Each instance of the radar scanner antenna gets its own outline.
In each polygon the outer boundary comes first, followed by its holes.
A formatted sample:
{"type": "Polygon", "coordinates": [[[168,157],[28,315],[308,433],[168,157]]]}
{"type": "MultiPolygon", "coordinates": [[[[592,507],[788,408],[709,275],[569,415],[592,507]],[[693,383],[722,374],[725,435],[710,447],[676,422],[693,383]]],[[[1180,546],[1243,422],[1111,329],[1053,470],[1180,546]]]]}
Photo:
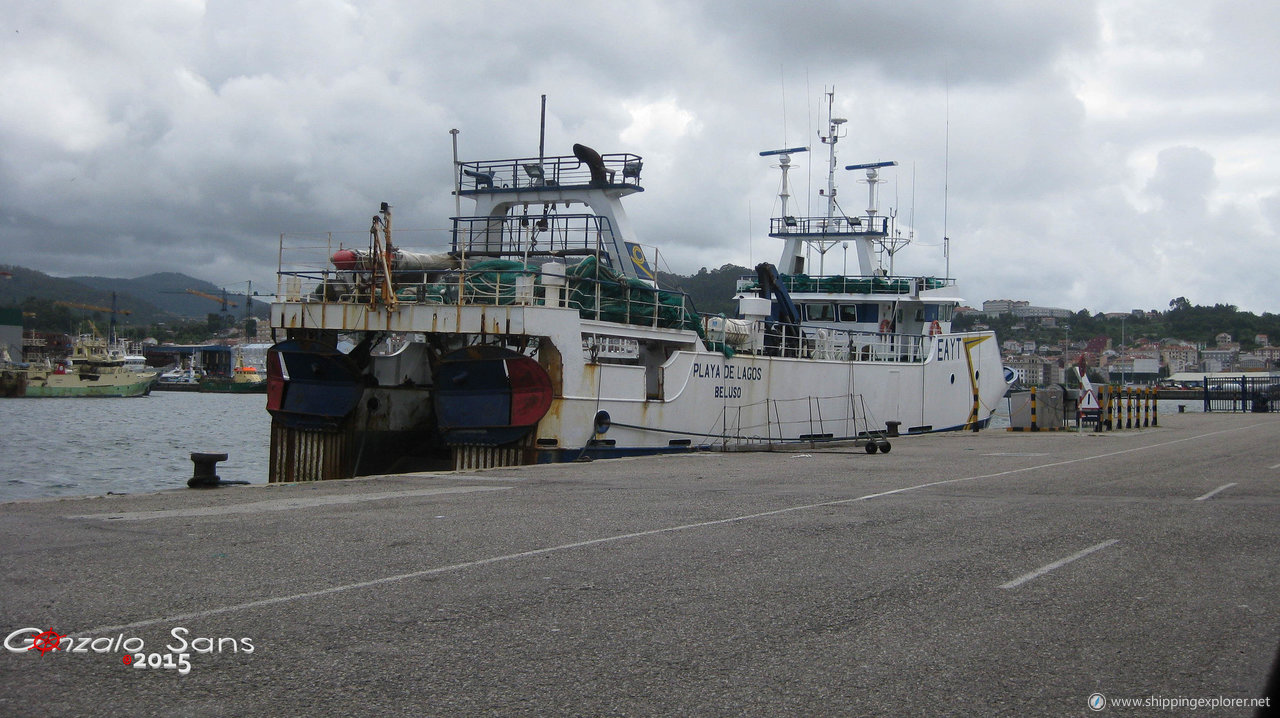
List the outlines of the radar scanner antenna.
{"type": "Polygon", "coordinates": [[[866,176],[865,182],[868,186],[868,202],[866,212],[866,226],[867,236],[880,246],[881,250],[889,254],[891,275],[893,270],[893,254],[910,242],[910,238],[890,237],[887,217],[880,222],[877,229],[878,208],[876,186],[886,181],[879,178],[879,170],[883,168],[897,166],[897,161],[882,161],[849,165],[844,168],[851,171],[865,170],[866,176]]]}
{"type": "Polygon", "coordinates": [[[770,156],[778,156],[779,165],[774,165],[782,170],[782,181],[779,195],[781,203],[781,216],[785,218],[789,216],[787,210],[787,205],[790,195],[788,175],[791,168],[790,161],[790,155],[809,151],[809,147],[795,147],[790,148],[762,151],[758,154],[763,157],[770,156]]]}

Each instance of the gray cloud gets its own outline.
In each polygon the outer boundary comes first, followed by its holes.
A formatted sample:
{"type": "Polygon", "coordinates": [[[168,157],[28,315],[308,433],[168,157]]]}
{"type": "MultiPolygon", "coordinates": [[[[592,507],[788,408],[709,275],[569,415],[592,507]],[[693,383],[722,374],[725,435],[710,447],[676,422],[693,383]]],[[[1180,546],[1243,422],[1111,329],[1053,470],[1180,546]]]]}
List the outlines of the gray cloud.
{"type": "MultiPolygon", "coordinates": [[[[1100,1],[1096,3],[955,2],[745,3],[655,1],[628,3],[449,3],[429,8],[401,1],[264,3],[176,1],[163,3],[17,2],[6,16],[0,63],[0,260],[54,273],[134,276],[153,271],[185,271],[223,284],[273,285],[279,233],[340,231],[343,241],[360,242],[379,201],[392,202],[406,241],[439,242],[452,213],[449,128],[459,128],[463,159],[535,155],[539,94],[548,94],[547,151],[565,154],[573,142],[644,155],[646,190],[628,206],[643,242],[658,245],[673,271],[775,258],[779,247],[765,233],[778,178],[758,151],[798,143],[816,145],[794,174],[797,201],[812,203],[826,167],[814,132],[824,116],[823,89],[836,87],[836,114],[850,118],[839,161],[898,160],[882,198],[915,220],[915,246],[897,255],[901,271],[941,272],[943,233],[953,238],[951,267],[974,302],[1002,296],[1098,311],[1164,307],[1175,296],[1270,310],[1280,190],[1275,161],[1278,64],[1270,33],[1280,19],[1274,3],[1100,1]]],[[[857,177],[839,173],[841,205],[854,212],[866,199],[857,177]]]]}

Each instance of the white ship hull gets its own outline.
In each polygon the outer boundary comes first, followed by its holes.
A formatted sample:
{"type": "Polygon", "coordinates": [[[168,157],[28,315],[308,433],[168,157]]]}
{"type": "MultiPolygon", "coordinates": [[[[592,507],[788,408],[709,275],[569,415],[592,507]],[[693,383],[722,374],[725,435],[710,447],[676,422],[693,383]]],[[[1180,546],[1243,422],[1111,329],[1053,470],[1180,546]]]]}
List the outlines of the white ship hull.
{"type": "Polygon", "coordinates": [[[433,378],[421,344],[412,344],[390,356],[372,357],[368,374],[377,387],[361,389],[346,424],[358,428],[337,448],[303,442],[312,451],[328,455],[328,466],[347,465],[360,443],[366,446],[363,472],[428,468],[468,468],[520,463],[565,461],[702,449],[745,450],[788,444],[849,440],[887,433],[891,427],[905,433],[984,428],[1006,389],[995,336],[988,332],[915,337],[869,334],[864,339],[890,349],[909,343],[919,349],[911,361],[850,359],[846,353],[826,359],[814,345],[797,351],[804,357],[766,356],[706,350],[696,332],[581,320],[578,310],[541,306],[412,306],[395,313],[303,303],[277,305],[273,318],[277,325],[323,331],[325,327],[382,327],[410,335],[413,328],[435,327],[431,336],[453,348],[500,336],[537,338],[540,348],[531,356],[548,370],[554,391],[548,409],[528,436],[506,445],[458,443],[430,458],[429,452],[384,463],[389,446],[433,446],[433,378]],[[636,347],[655,347],[669,358],[658,364],[638,357],[616,364],[590,350],[606,338],[632,341],[636,347]]]}

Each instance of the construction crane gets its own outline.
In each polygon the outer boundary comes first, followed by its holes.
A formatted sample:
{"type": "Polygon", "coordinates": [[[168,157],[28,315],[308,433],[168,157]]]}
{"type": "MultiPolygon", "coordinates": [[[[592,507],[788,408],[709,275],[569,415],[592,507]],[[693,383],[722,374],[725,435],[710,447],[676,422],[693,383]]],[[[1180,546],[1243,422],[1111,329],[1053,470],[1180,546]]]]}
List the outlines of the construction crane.
{"type": "Polygon", "coordinates": [[[112,291],[111,298],[111,307],[106,307],[76,302],[64,301],[55,301],[53,304],[92,311],[107,312],[110,317],[109,332],[108,339],[109,343],[114,344],[115,340],[116,314],[128,315],[132,314],[132,310],[118,310],[116,306],[116,293],[112,291]]]}
{"type": "Polygon", "coordinates": [[[184,290],[167,290],[162,293],[169,294],[180,294],[185,293],[219,302],[221,305],[221,312],[227,312],[229,307],[237,307],[237,304],[228,300],[227,292],[223,289],[221,296],[193,289],[186,289],[184,290]]]}
{"type": "Polygon", "coordinates": [[[76,302],[64,301],[55,301],[54,304],[56,305],[87,310],[128,315],[132,314],[132,310],[117,310],[110,307],[106,307],[76,302]]]}
{"type": "Polygon", "coordinates": [[[226,290],[222,290],[222,295],[220,296],[193,289],[186,289],[185,292],[189,294],[220,302],[222,306],[221,309],[224,312],[228,311],[228,307],[237,307],[238,305],[234,302],[229,302],[226,290]]]}

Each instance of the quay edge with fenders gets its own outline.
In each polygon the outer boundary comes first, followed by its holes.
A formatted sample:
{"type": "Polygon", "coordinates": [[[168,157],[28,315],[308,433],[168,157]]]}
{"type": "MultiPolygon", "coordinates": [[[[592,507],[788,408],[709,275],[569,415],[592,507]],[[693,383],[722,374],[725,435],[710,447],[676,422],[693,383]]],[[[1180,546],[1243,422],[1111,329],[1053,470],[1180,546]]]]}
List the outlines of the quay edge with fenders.
{"type": "Polygon", "coordinates": [[[374,216],[367,247],[334,246],[331,238],[294,245],[281,235],[278,295],[271,312],[272,330],[286,334],[267,354],[268,408],[271,413],[270,481],[294,481],[430,469],[460,469],[709,449],[732,450],[878,437],[888,424],[911,433],[984,427],[1007,388],[993,332],[952,333],[951,316],[960,299],[950,278],[892,276],[876,263],[896,231],[875,206],[876,169],[867,169],[871,197],[865,214],[846,216],[835,203],[836,121],[831,122],[827,216],[797,218],[785,212],[787,154],[783,152],[783,209],[769,234],[784,241],[780,268],[761,263],[755,277],[739,282],[739,318],[697,315],[684,293],[657,286],[657,250],[639,243],[621,200],[641,192],[642,157],[573,146],[573,155],[459,162],[455,143],[455,194],[476,203],[474,215],[454,217],[448,245],[423,253],[394,246],[389,205],[374,216]],[[857,244],[861,275],[807,275],[806,254],[842,242],[857,244]]]}

